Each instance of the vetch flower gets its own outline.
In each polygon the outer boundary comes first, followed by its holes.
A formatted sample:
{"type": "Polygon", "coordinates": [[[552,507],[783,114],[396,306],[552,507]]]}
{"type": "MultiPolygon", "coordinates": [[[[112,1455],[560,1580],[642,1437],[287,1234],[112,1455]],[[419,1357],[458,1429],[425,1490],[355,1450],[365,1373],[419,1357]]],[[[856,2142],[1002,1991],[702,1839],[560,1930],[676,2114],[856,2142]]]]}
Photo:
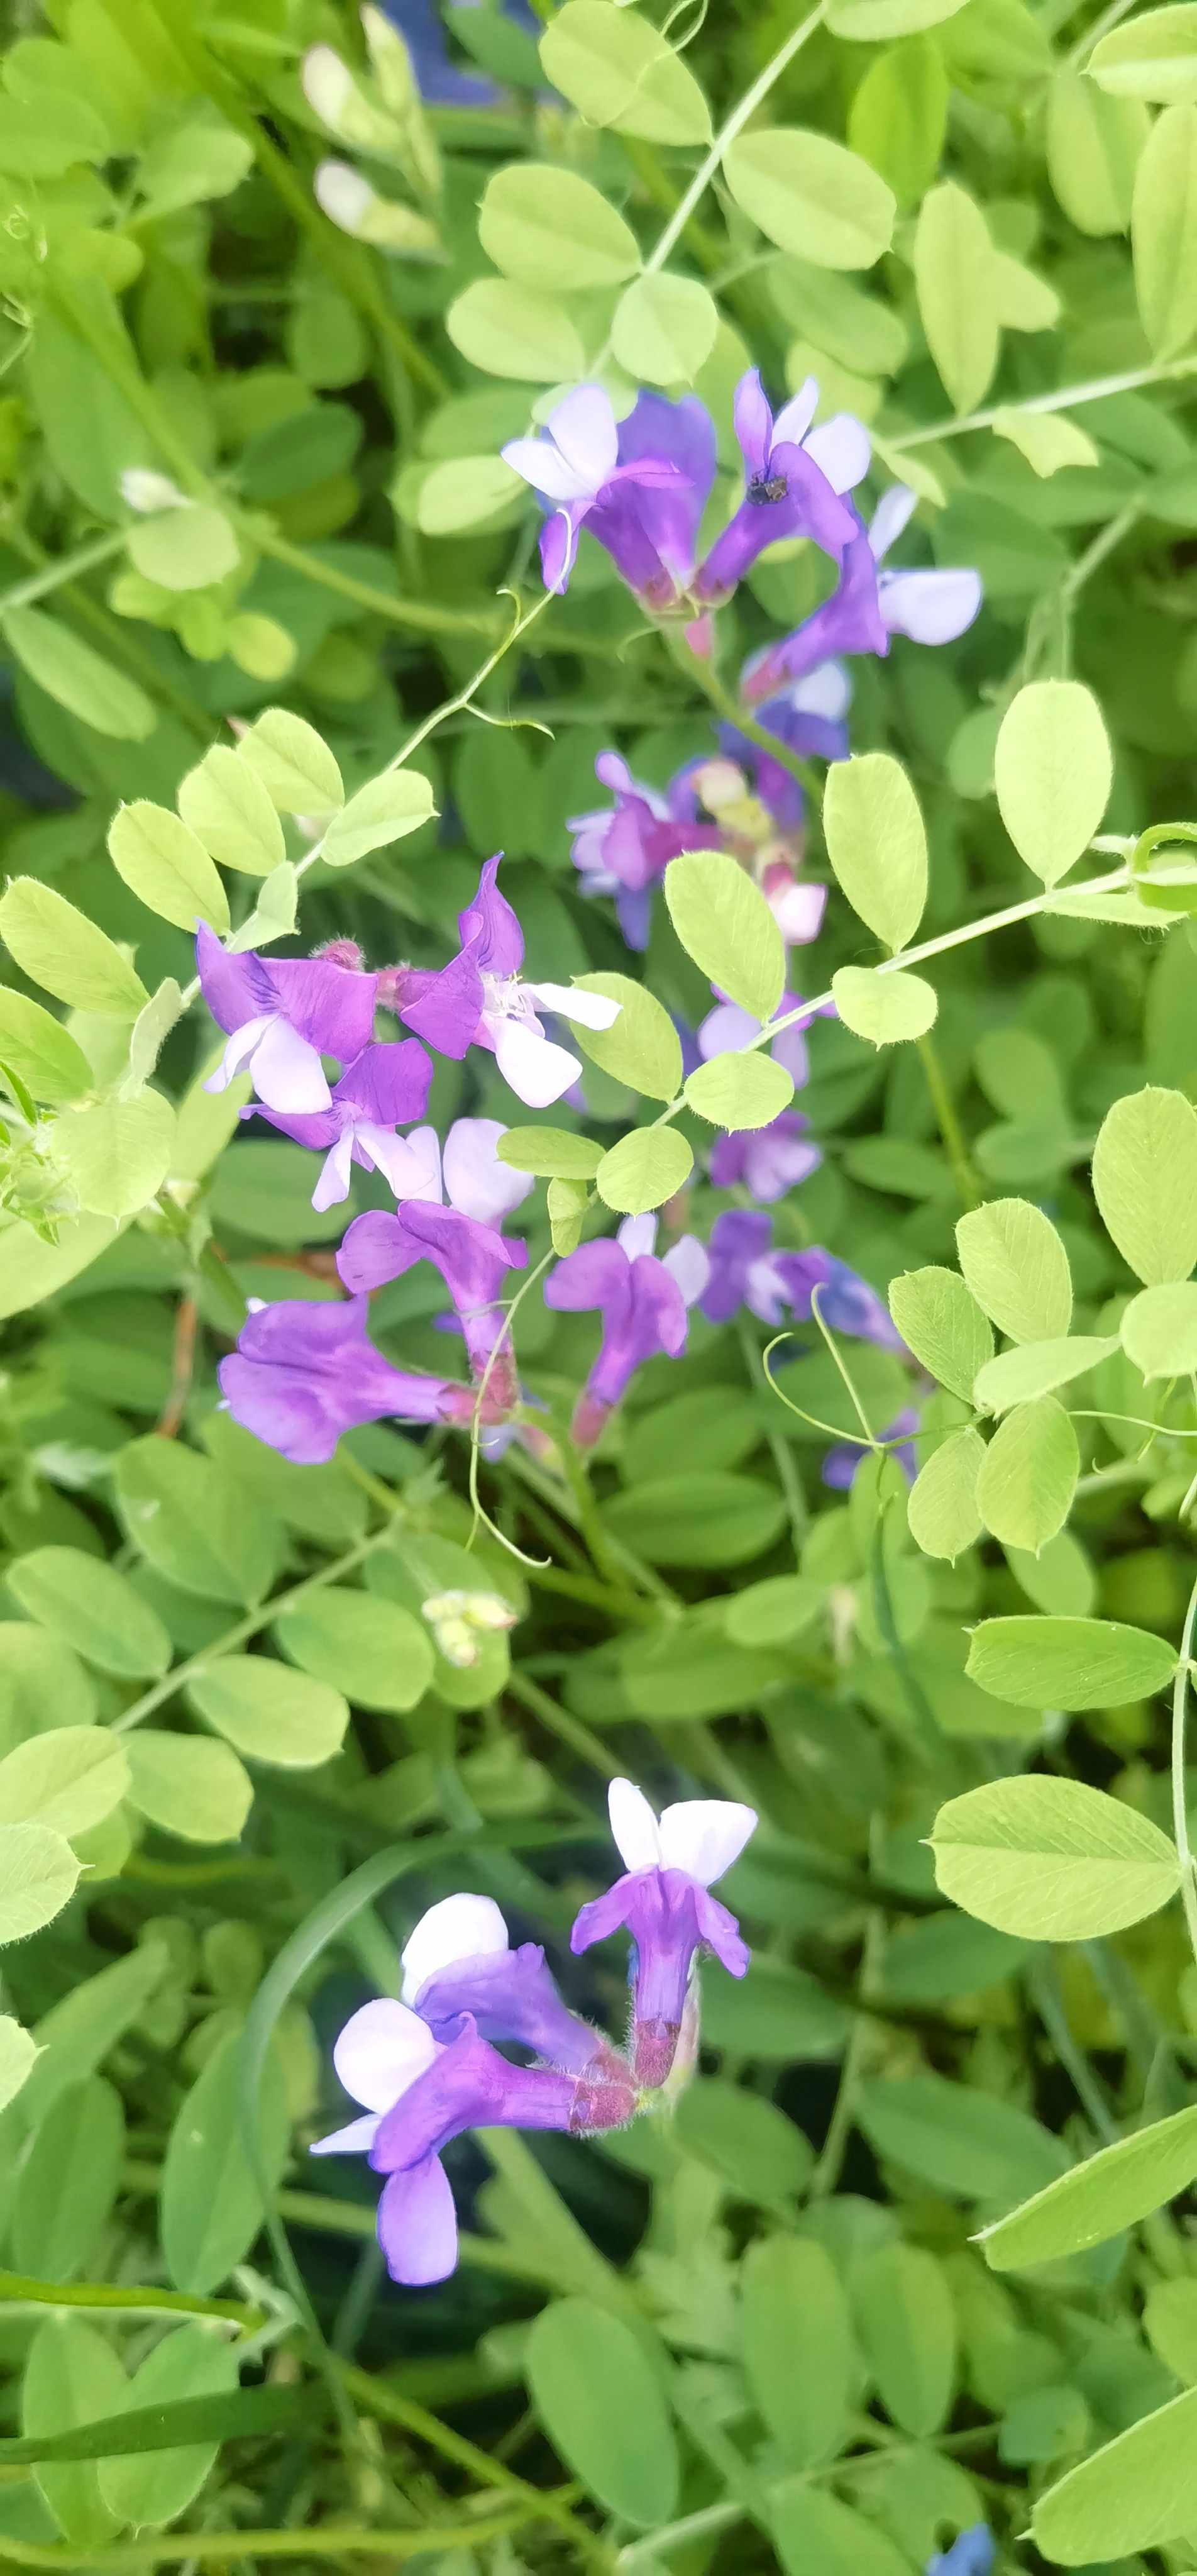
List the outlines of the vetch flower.
{"type": "Polygon", "coordinates": [[[496,885],[499,855],[483,864],[476,896],[458,917],[461,944],[458,956],[442,969],[398,968],[387,972],[386,991],[404,1024],[446,1057],[463,1058],[472,1042],[491,1049],[510,1088],[528,1105],[542,1108],[562,1097],[582,1071],[580,1060],[546,1038],[538,1013],[542,1010],[597,1030],[611,1027],[621,1007],[603,997],[551,982],[527,982],[519,975],[525,948],[518,920],[496,885]]]}
{"type": "MultiPolygon", "coordinates": [[[[846,718],[852,696],[852,680],[841,661],[829,658],[755,709],[757,722],[800,758],[816,757],[828,763],[848,757],[846,718]]],[[[731,722],[722,722],[717,729],[721,751],[747,773],[754,791],[781,832],[792,833],[801,825],[804,808],[802,789],[789,770],[731,722]]],[[[746,665],[746,678],[753,672],[754,661],[746,665]]]]}
{"type": "Polygon", "coordinates": [[[463,1331],[474,1384],[486,1378],[488,1407],[501,1414],[519,1399],[514,1363],[499,1296],[507,1270],[526,1266],[526,1245],[457,1210],[423,1199],[402,1200],[394,1214],[370,1210],[350,1223],[336,1260],[342,1282],[355,1295],[378,1287],[403,1274],[419,1260],[429,1259],[442,1275],[463,1331]]]}
{"type": "Polygon", "coordinates": [[[868,468],[871,450],[868,435],[852,415],[839,415],[815,429],[810,428],[818,400],[818,382],[810,377],[774,419],[756,368],[741,377],[734,396],[734,423],[744,462],[745,497],[696,574],[692,593],[698,602],[708,607],[728,598],[764,548],[780,540],[806,536],[839,563],[860,526],[855,513],[839,496],[859,481],[868,468]]]}
{"type": "Polygon", "coordinates": [[[270,1110],[305,1115],[329,1110],[333,1099],[320,1059],[327,1053],[347,1069],[369,1046],[378,978],[323,959],[267,960],[252,951],[231,955],[207,925],[200,923],[196,939],[196,962],[202,994],[215,1021],[229,1035],[220,1066],[203,1087],[212,1093],[224,1090],[239,1071],[248,1068],[259,1098],[270,1110]]]}
{"type": "Polygon", "coordinates": [[[557,1264],[543,1287],[545,1304],[558,1311],[602,1311],[601,1346],[575,1410],[571,1434],[579,1447],[592,1448],[637,1366],[658,1351],[676,1357],[684,1347],[688,1329],[688,1308],[698,1300],[708,1275],[707,1255],[694,1236],[683,1236],[662,1259],[655,1256],[656,1218],[650,1214],[625,1218],[615,1236],[580,1246],[557,1264]]]}
{"type": "Polygon", "coordinates": [[[494,2042],[515,2041],[563,2072],[601,2074],[604,2080],[627,2085],[627,2067],[607,2039],[563,2003],[540,1946],[529,1942],[512,1951],[504,1917],[492,1898],[461,1892],[438,1902],[421,1917],[402,1951],[402,2001],[416,2011],[443,2044],[455,2037],[463,2013],[471,2013],[482,2038],[494,2042]]]}
{"type": "Polygon", "coordinates": [[[557,2129],[575,2134],[622,2125],[636,2107],[632,2086],[538,2067],[515,2067],[479,2034],[472,2014],[460,2014],[447,2045],[438,2041],[426,2021],[402,2002],[384,1998],[364,2006],[346,2025],[334,2048],[334,2065],[347,2093],[365,2106],[366,2115],[314,2144],[312,2153],[365,2152],[373,2169],[388,2176],[379,2202],[376,2231],[393,2280],[421,2286],[449,2277],[456,2265],[457,2227],[451,2187],[439,2153],[454,2137],[473,2126],[498,2125],[557,2129]]]}
{"type": "Polygon", "coordinates": [[[675,406],[643,393],[624,422],[617,425],[608,395],[600,385],[586,384],[572,390],[550,414],[542,436],[511,439],[501,450],[502,458],[550,505],[539,543],[545,588],[563,592],[576,558],[579,531],[584,523],[609,553],[629,586],[653,608],[663,610],[675,604],[692,562],[698,524],[715,469],[714,431],[703,405],[690,395],[675,406]]]}
{"type": "Polygon", "coordinates": [[[570,818],[566,827],[575,835],[570,855],[583,880],[582,891],[589,896],[613,894],[620,927],[628,947],[641,951],[647,946],[652,886],[662,876],[669,860],[685,851],[723,845],[724,835],[716,825],[698,823],[690,763],[676,774],[662,793],[635,779],[621,753],[608,749],[595,758],[596,776],[614,793],[615,804],[570,818]]]}
{"type": "Polygon", "coordinates": [[[973,568],[887,569],[882,559],[902,531],[916,505],[916,494],[899,484],[883,495],[867,532],[861,523],[845,554],[838,589],[800,627],[752,659],[742,675],[742,692],[750,704],[769,699],[784,685],[811,673],[831,655],[841,653],[888,654],[891,634],[900,633],[921,644],[938,645],[955,639],[973,623],[982,602],[981,575],[973,568]]]}
{"type": "Polygon", "coordinates": [[[623,1926],[633,1935],[628,1977],[632,1987],[631,2069],[638,2084],[655,2088],[665,2083],[674,2066],[696,1955],[705,1947],[736,1977],[745,1974],[750,1958],[734,1917],[708,1893],[711,1884],[732,1866],[757,1825],[757,1814],[748,1806],[726,1801],[685,1801],[667,1807],[658,1820],[644,1795],[627,1779],[615,1779],[608,1792],[611,1830],[627,1871],[606,1894],[582,1907],[571,1933],[571,1948],[578,1954],[623,1926]]]}
{"type": "Polygon", "coordinates": [[[714,1324],[730,1320],[743,1304],[769,1326],[780,1326],[788,1309],[795,1320],[808,1320],[812,1314],[812,1296],[817,1293],[819,1317],[830,1327],[904,1354],[905,1347],[884,1305],[869,1285],[841,1261],[819,1246],[797,1254],[772,1248],[772,1219],[757,1211],[736,1209],[723,1212],[715,1221],[710,1237],[708,1282],[699,1302],[704,1316],[714,1324]]]}
{"type": "Polygon", "coordinates": [[[343,1431],[386,1416],[412,1422],[470,1421],[476,1406],[473,1391],[461,1384],[394,1368],[369,1342],[366,1326],[367,1309],[364,1295],[343,1303],[288,1300],[256,1307],[241,1331],[235,1351],[220,1362],[217,1373],[224,1401],[236,1422],[296,1464],[323,1463],[331,1459],[343,1431]]]}
{"type": "Polygon", "coordinates": [[[303,1115],[253,1104],[241,1113],[243,1118],[258,1115],[307,1149],[325,1152],[325,1160],[311,1197],[314,1209],[322,1210],[348,1197],[353,1163],[382,1172],[398,1198],[414,1192],[422,1171],[421,1157],[394,1130],[424,1116],[433,1069],[425,1049],[414,1039],[367,1046],[332,1089],[328,1109],[303,1115]]]}
{"type": "Polygon", "coordinates": [[[822,1161],[821,1151],[808,1134],[809,1123],[804,1114],[788,1107],[763,1128],[720,1134],[707,1155],[710,1178],[717,1188],[745,1187],[754,1199],[769,1205],[810,1176],[822,1161]]]}

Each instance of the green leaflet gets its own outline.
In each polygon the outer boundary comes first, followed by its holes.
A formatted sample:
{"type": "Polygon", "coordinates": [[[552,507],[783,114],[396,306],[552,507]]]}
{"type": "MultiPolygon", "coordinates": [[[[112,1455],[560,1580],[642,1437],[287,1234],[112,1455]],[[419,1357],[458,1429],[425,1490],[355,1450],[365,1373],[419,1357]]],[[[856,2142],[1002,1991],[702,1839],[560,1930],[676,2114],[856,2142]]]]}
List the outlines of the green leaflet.
{"type": "Polygon", "coordinates": [[[1132,2225],[1187,2187],[1197,2170],[1197,2113],[1192,2108],[1147,2126],[1095,2154],[981,2235],[987,2262],[997,2270],[1029,2265],[1083,2250],[1132,2225]]]}
{"type": "Polygon", "coordinates": [[[529,2343],[528,2368],[530,2390],[539,2415],[561,2457],[609,2509],[643,2530],[670,2519],[677,2506],[680,2463],[658,2375],[639,2337],[625,2321],[591,2299],[571,2298],[551,2303],[536,2320],[529,2343]]]}
{"type": "Polygon", "coordinates": [[[1176,1848],[1146,1817],[1079,1781],[1016,1777],[964,1793],[941,1807],[932,1832],[937,1882],[945,1894],[999,1929],[1047,1940],[1081,1940],[1120,1929],[1165,1904],[1180,1882],[1176,1848]]]}

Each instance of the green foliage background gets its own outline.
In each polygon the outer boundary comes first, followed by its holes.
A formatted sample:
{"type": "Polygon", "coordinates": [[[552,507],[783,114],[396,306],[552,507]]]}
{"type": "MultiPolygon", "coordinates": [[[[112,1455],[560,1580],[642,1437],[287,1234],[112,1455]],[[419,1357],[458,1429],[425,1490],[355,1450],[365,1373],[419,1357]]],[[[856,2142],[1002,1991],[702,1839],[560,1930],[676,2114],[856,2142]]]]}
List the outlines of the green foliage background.
{"type": "MultiPolygon", "coordinates": [[[[821,0],[817,8],[537,0],[542,43],[486,0],[443,10],[450,50],[497,85],[490,105],[421,107],[344,0],[9,0],[0,75],[1,938],[0,1925],[0,2561],[46,2567],[421,2565],[909,2576],[964,2526],[989,2521],[1004,2563],[1189,2567],[1197,2560],[1194,1966],[1184,1727],[1197,1434],[1197,893],[1188,842],[1197,677],[1197,9],[996,0],[821,0]],[[774,549],[720,616],[713,662],[650,623],[589,539],[567,598],[541,600],[530,495],[497,454],[573,378],[699,391],[717,420],[722,514],[735,494],[731,389],[747,365],[869,422],[876,493],[901,476],[920,497],[901,560],[979,567],[986,605],[958,645],[854,664],[853,768],[809,800],[807,866],[833,889],[805,982],[841,1005],[812,1028],[807,1110],[824,1160],[774,1212],[778,1244],[824,1243],[889,1297],[914,1362],[808,1333],[771,1391],[757,1324],[693,1325],[686,1357],[644,1366],[587,1473],[564,1436],[595,1334],[527,1291],[514,1326],[522,1373],[561,1438],[563,1469],[372,1425],[322,1468],[291,1467],[216,1411],[215,1365],[256,1296],[328,1295],[342,1212],[313,1216],[306,1158],[201,1089],[217,1040],[190,986],[194,911],[263,944],[356,937],[372,962],[442,963],[481,861],[500,845],[534,975],[637,974],[606,907],[579,902],[567,830],[609,745],[658,786],[734,711],[742,655],[808,616],[830,585],[813,547],[774,549]],[[463,2262],[440,2290],[402,2293],[379,2279],[370,2175],[304,2153],[337,2114],[329,2044],[437,1895],[481,1888],[560,1964],[576,1905],[608,1879],[604,1781],[624,1771],[658,1795],[750,1798],[762,1827],[725,1885],[755,1951],[742,1985],[704,1968],[703,2069],[674,2114],[592,2144],[489,2132],[453,2150],[463,2262]],[[462,1669],[419,1615],[429,1591],[483,1586],[517,1615],[462,1669]],[[336,47],[362,84],[339,138],[307,103],[299,68],[314,44],[336,47]],[[322,212],[312,178],[331,152],[370,181],[356,237],[322,212]],[[217,744],[240,801],[215,838],[183,784],[217,744]],[[922,1473],[912,1502],[878,1435],[914,1398],[922,1473]],[[823,1487],[819,1423],[862,1446],[850,1495],[823,1487]],[[385,780],[321,847],[300,827],[385,780]],[[874,971],[919,939],[921,979],[874,971]]],[[[537,1168],[601,1167],[587,1222],[629,1202],[611,1153],[630,1131],[653,1206],[690,1173],[687,1223],[710,1233],[702,1117],[651,1089],[661,1023],[646,1009],[537,1168]]],[[[656,914],[643,983],[680,1020],[702,1016],[726,877],[656,914]]],[[[441,1286],[417,1270],[376,1300],[371,1329],[400,1365],[442,1367],[441,1286]]],[[[438,1067],[431,1111],[533,1122],[478,1053],[438,1067]]],[[[571,1999],[621,2032],[621,1959],[569,1968],[571,1999]]],[[[768,998],[773,936],[759,904],[745,970],[768,998]]],[[[554,1247],[541,1192],[528,1222],[532,1265],[554,1247]]]]}

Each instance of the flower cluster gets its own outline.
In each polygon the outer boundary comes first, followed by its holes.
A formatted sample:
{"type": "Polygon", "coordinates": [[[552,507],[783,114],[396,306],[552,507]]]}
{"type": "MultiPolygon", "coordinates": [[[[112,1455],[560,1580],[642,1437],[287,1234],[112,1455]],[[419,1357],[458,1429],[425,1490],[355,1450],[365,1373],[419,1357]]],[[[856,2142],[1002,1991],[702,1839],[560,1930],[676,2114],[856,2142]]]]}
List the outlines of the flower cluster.
{"type": "Polygon", "coordinates": [[[621,1778],[610,1786],[610,1826],[626,1870],[605,1895],[582,1907],[572,1930],[571,1949],[578,1954],[622,1928],[629,1930],[630,2025],[626,2053],[564,2004],[539,1945],[511,1946],[500,1908],[485,1895],[462,1893],[445,1898],[420,1918],[403,1951],[401,1998],[372,2001],[351,2017],[332,2051],[340,2083],[366,2114],[315,2143],[312,2153],[366,2152],[372,2169],[386,2177],[378,2208],[378,2236],[392,2279],[421,2286],[447,2278],[457,2262],[457,2218],[441,2152],[462,2131],[486,2124],[589,2134],[623,2126],[665,2088],[680,2085],[694,2066],[698,2037],[697,1960],[709,1950],[732,1975],[743,1976],[750,1958],[733,1917],[708,1891],[742,1851],[758,1820],[752,1808],[726,1801],[682,1801],[657,1816],[636,1786],[621,1778]],[[500,2053],[511,2044],[525,2051],[529,2064],[500,2053]]]}

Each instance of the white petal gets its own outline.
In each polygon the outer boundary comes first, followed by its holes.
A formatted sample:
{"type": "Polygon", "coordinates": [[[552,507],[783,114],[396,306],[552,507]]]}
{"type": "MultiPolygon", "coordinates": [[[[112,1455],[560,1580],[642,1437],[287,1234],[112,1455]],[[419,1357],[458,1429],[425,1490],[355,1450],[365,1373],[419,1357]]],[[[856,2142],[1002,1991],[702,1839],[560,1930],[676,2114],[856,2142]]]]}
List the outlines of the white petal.
{"type": "Polygon", "coordinates": [[[578,1024],[600,1031],[612,1027],[623,1005],[604,996],[581,991],[574,986],[567,986],[551,982],[540,982],[523,986],[536,1005],[578,1024]]]}
{"type": "Polygon", "coordinates": [[[274,1014],[265,1014],[246,1022],[228,1037],[219,1067],[202,1085],[206,1092],[216,1093],[225,1090],[231,1081],[248,1065],[257,1047],[272,1023],[274,1014]]]}
{"type": "Polygon", "coordinates": [[[391,1998],[380,1998],[362,2007],[344,2027],[333,2049],[333,2064],[345,2090],[374,2113],[384,2114],[434,2060],[437,2050],[428,2027],[401,2002],[391,1998]]]}
{"type": "Polygon", "coordinates": [[[654,1252],[657,1230],[657,1218],[652,1212],[626,1217],[617,1229],[616,1239],[630,1261],[654,1252]]]}
{"type": "Polygon", "coordinates": [[[520,437],[507,442],[500,451],[503,460],[534,489],[560,503],[589,498],[594,488],[588,477],[582,477],[560,452],[551,438],[520,437]]]}
{"type": "Polygon", "coordinates": [[[804,440],[805,452],[813,459],[837,493],[843,493],[859,482],[868,470],[871,457],[871,443],[862,423],[853,415],[841,412],[815,428],[804,440]]]}
{"type": "Polygon", "coordinates": [[[883,574],[879,587],[879,604],[883,622],[890,633],[902,633],[920,644],[935,646],[956,639],[973,621],[981,606],[982,586],[978,571],[964,569],[916,569],[883,574]]]}
{"type": "Polygon", "coordinates": [[[351,1177],[354,1130],[348,1126],[327,1154],[312,1195],[311,1205],[320,1213],[331,1205],[344,1201],[348,1195],[351,1177]]]}
{"type": "Polygon", "coordinates": [[[311,2143],[309,2152],[316,2155],[339,2153],[367,2152],[372,2145],[380,2122],[381,2114],[368,2114],[319,2140],[311,2143]]]}
{"type": "Polygon", "coordinates": [[[628,1779],[617,1778],[610,1783],[608,1799],[612,1836],[628,1871],[636,1872],[661,1866],[662,1855],[655,1814],[644,1794],[628,1779]]]}
{"type": "Polygon", "coordinates": [[[509,1947],[507,1928],[499,1906],[487,1896],[461,1892],[438,1902],[419,1919],[402,1952],[404,2000],[414,2000],[431,1977],[462,1959],[504,1953],[509,1947]]]}
{"type": "Polygon", "coordinates": [[[505,1017],[495,1027],[495,1050],[499,1069],[517,1096],[529,1106],[544,1107],[560,1099],[582,1072],[580,1060],[549,1041],[537,1025],[505,1017]]]}
{"type": "Polygon", "coordinates": [[[313,177],[313,192],[322,210],[337,227],[351,235],[357,235],[363,219],[379,201],[373,188],[353,166],[339,159],[329,158],[319,162],[313,177]]]}
{"type": "Polygon", "coordinates": [[[704,1291],[710,1275],[710,1261],[705,1247],[692,1235],[687,1234],[680,1238],[664,1256],[663,1265],[674,1279],[688,1308],[693,1306],[704,1291]]]}
{"type": "Polygon", "coordinates": [[[615,471],[618,454],[618,432],[610,399],[600,385],[583,384],[564,397],[549,415],[548,427],[561,453],[580,478],[586,478],[579,488],[592,493],[597,492],[615,471]]]}
{"type": "Polygon", "coordinates": [[[369,1124],[358,1127],[357,1134],[375,1165],[384,1175],[398,1200],[417,1199],[440,1204],[442,1196],[439,1144],[434,1129],[427,1126],[414,1131],[406,1138],[399,1137],[391,1130],[369,1124]]]}
{"type": "Polygon", "coordinates": [[[785,692],[786,701],[795,711],[820,716],[829,721],[839,721],[846,714],[852,700],[852,680],[844,664],[833,658],[818,665],[785,692]]]}
{"type": "Polygon", "coordinates": [[[446,1138],[443,1157],[444,1184],[450,1205],[464,1214],[484,1223],[496,1225],[522,1202],[534,1187],[534,1177],[498,1160],[497,1144],[508,1131],[501,1121],[465,1117],[454,1122],[446,1138]]]}
{"type": "Polygon", "coordinates": [[[757,1813],[746,1805],[726,1800],[683,1801],[664,1809],[660,1822],[660,1840],[664,1866],[684,1870],[704,1887],[708,1887],[733,1865],[758,1823],[757,1813]]]}
{"type": "Polygon", "coordinates": [[[302,62],[300,77],[305,98],[315,114],[327,125],[335,127],[346,96],[352,88],[352,78],[347,66],[328,43],[320,43],[309,49],[302,62]]]}
{"type": "Polygon", "coordinates": [[[818,379],[808,376],[798,390],[783,407],[775,419],[773,433],[773,444],[788,443],[801,444],[805,438],[818,404],[819,392],[818,379]]]}
{"type": "Polygon", "coordinates": [[[318,1051],[301,1037],[282,1016],[273,1016],[254,1052],[250,1070],[259,1097],[266,1106],[289,1114],[311,1114],[329,1108],[331,1097],[318,1051]]]}
{"type": "Polygon", "coordinates": [[[876,560],[880,561],[905,528],[917,504],[917,496],[912,488],[898,483],[882,495],[868,530],[869,544],[876,560]]]}
{"type": "Polygon", "coordinates": [[[724,1003],[716,1006],[702,1021],[697,1032],[698,1048],[704,1060],[709,1060],[725,1052],[738,1051],[761,1033],[761,1022],[742,1007],[733,1003],[724,1003]]]}

